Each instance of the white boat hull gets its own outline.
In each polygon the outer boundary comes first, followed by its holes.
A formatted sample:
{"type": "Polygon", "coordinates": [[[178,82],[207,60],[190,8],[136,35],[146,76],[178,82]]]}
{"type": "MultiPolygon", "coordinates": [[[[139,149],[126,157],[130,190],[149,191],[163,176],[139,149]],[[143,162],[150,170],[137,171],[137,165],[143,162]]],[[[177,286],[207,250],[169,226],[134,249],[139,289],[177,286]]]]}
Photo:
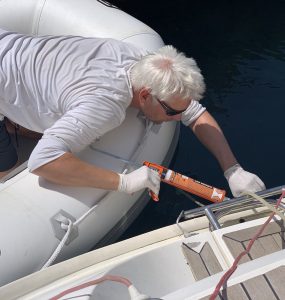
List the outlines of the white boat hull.
{"type": "MultiPolygon", "coordinates": [[[[114,275],[126,278],[142,293],[154,299],[177,300],[188,300],[209,299],[220,279],[229,268],[237,257],[267,219],[268,209],[263,207],[238,212],[224,216],[220,221],[225,224],[232,224],[214,231],[209,231],[209,220],[204,216],[181,223],[180,228],[176,225],[165,227],[82,255],[21,279],[0,289],[0,297],[7,300],[16,299],[28,300],[49,299],[73,287],[101,278],[106,275],[114,275]],[[188,235],[182,236],[181,227],[188,235]]],[[[227,282],[226,290],[221,292],[225,299],[284,299],[285,293],[283,281],[285,271],[284,224],[278,216],[269,223],[268,227],[262,232],[250,254],[241,261],[237,269],[227,282]]],[[[130,299],[127,287],[110,281],[88,287],[66,295],[59,299],[65,299],[75,297],[92,300],[130,299]]]]}

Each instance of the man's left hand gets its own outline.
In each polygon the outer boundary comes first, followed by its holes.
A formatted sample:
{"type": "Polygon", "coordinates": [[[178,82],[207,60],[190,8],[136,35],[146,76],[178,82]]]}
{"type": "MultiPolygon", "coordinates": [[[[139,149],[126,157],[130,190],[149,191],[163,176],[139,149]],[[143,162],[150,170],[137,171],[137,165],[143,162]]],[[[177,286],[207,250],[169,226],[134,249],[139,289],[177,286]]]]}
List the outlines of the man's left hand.
{"type": "Polygon", "coordinates": [[[238,164],[236,164],[225,171],[224,176],[225,176],[227,180],[232,193],[234,197],[238,197],[242,195],[242,193],[247,192],[245,191],[253,192],[257,192],[265,189],[266,188],[264,184],[260,178],[256,175],[246,171],[238,164]]]}

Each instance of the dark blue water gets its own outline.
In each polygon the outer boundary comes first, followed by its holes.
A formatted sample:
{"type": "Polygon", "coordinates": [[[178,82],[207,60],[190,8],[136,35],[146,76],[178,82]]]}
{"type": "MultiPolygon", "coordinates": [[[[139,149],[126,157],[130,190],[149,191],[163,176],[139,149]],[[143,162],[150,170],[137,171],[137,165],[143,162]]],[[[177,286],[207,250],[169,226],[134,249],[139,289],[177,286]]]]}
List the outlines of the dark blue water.
{"type": "MultiPolygon", "coordinates": [[[[284,163],[285,136],[284,132],[285,94],[285,1],[193,1],[188,0],[144,1],[139,4],[134,1],[121,0],[112,2],[153,28],[162,36],[166,44],[171,44],[188,55],[194,57],[202,70],[207,86],[207,92],[202,102],[216,119],[222,128],[240,164],[247,170],[258,174],[269,188],[285,184],[284,163]]],[[[188,128],[182,126],[177,150],[170,166],[174,170],[212,185],[229,190],[223,174],[216,161],[211,155],[196,139],[188,128]]],[[[167,225],[174,223],[181,210],[185,210],[196,207],[188,198],[180,194],[173,188],[162,184],[160,195],[160,202],[156,203],[151,201],[123,237],[123,239],[167,225]]]]}

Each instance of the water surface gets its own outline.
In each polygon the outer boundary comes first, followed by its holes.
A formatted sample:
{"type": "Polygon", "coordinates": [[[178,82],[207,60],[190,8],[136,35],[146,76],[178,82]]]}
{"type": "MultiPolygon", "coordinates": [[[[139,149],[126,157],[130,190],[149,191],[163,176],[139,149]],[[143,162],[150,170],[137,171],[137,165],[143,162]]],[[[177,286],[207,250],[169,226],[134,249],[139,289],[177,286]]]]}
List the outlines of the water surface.
{"type": "MultiPolygon", "coordinates": [[[[112,2],[153,28],[161,35],[166,44],[172,44],[187,55],[195,58],[203,73],[207,86],[207,92],[202,102],[216,119],[222,128],[240,164],[247,170],[258,174],[269,188],[285,184],[284,163],[285,136],[284,132],[285,60],[285,1],[190,1],[184,0],[148,1],[138,2],[122,0],[112,2]]],[[[170,168],[209,184],[226,189],[230,193],[222,172],[216,161],[198,141],[188,128],[182,126],[177,150],[171,164],[170,168]]],[[[159,203],[151,201],[145,209],[122,238],[125,238],[174,223],[181,210],[186,210],[197,206],[173,188],[162,183],[159,203]]]]}

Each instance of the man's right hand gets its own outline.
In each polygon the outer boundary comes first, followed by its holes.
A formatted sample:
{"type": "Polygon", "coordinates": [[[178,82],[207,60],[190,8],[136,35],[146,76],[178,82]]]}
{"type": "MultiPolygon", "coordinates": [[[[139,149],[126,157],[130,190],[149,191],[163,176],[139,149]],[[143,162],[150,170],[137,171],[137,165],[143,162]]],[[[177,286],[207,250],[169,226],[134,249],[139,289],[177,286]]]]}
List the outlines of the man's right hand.
{"type": "Polygon", "coordinates": [[[149,188],[152,191],[157,195],[159,194],[160,186],[160,175],[155,171],[145,166],[143,166],[138,169],[128,174],[119,174],[120,178],[118,189],[118,191],[124,192],[130,194],[131,194],[145,188],[149,188]]]}

